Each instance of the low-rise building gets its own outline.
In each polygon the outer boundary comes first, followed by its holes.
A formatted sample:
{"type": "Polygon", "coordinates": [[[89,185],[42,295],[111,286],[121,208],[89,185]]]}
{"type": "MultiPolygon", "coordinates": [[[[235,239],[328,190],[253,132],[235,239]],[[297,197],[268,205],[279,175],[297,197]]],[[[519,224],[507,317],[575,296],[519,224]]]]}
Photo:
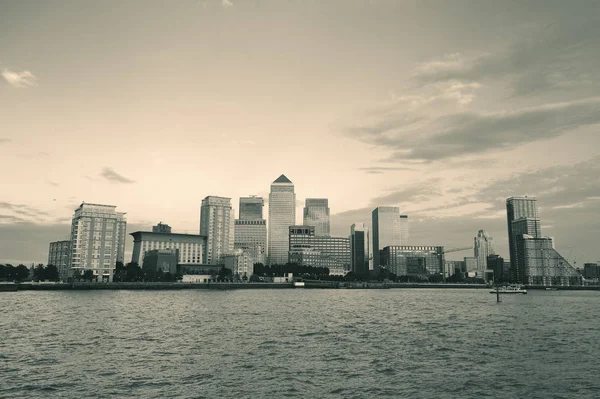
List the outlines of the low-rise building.
{"type": "Polygon", "coordinates": [[[173,275],[177,274],[178,256],[178,249],[154,249],[146,252],[142,266],[142,271],[146,273],[154,273],[158,272],[169,273],[173,275]]]}
{"type": "Polygon", "coordinates": [[[202,235],[184,234],[166,232],[170,230],[170,226],[159,224],[158,226],[154,226],[152,232],[139,231],[130,234],[134,239],[134,244],[131,262],[137,263],[139,265],[143,264],[144,257],[147,251],[156,250],[165,250],[174,249],[178,250],[178,264],[201,264],[203,255],[206,245],[206,237],[202,235]]]}
{"type": "Polygon", "coordinates": [[[443,275],[444,271],[444,248],[441,246],[386,246],[381,252],[381,259],[382,265],[397,276],[416,276],[443,275]]]}

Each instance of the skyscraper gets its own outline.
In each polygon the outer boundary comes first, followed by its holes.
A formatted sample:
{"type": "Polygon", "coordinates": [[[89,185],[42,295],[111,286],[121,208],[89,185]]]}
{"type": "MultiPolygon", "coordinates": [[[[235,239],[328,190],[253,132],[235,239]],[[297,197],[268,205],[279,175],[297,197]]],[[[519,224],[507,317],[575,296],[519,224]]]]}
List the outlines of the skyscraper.
{"type": "Polygon", "coordinates": [[[214,196],[207,196],[202,201],[201,208],[200,231],[200,235],[206,236],[206,250],[203,254],[203,263],[208,264],[218,264],[221,256],[233,252],[234,243],[233,218],[230,198],[214,196]]]}
{"type": "Polygon", "coordinates": [[[250,255],[252,263],[265,263],[265,259],[267,248],[267,230],[266,221],[263,217],[263,211],[264,201],[262,197],[240,197],[240,203],[239,219],[235,219],[234,236],[234,249],[244,250],[249,257],[250,255]]]}
{"type": "Polygon", "coordinates": [[[288,262],[289,242],[289,227],[295,225],[296,213],[296,197],[293,183],[283,174],[271,184],[271,190],[269,195],[268,250],[270,264],[284,264],[288,262]]]}
{"type": "Polygon", "coordinates": [[[400,237],[401,245],[406,246],[408,246],[409,234],[409,220],[408,215],[400,215],[400,237]]]}
{"type": "Polygon", "coordinates": [[[398,246],[402,245],[401,223],[400,220],[399,207],[377,207],[372,212],[372,228],[373,250],[373,266],[376,271],[381,264],[380,257],[380,252],[384,247],[391,246],[398,246]]]}
{"type": "Polygon", "coordinates": [[[485,273],[487,269],[487,259],[489,255],[495,254],[493,243],[493,238],[489,236],[485,230],[479,230],[477,235],[474,239],[474,256],[477,262],[477,276],[480,278],[485,278],[485,273]]]}
{"type": "Polygon", "coordinates": [[[86,203],[82,203],[75,211],[72,219],[71,238],[71,267],[74,272],[82,273],[88,269],[92,270],[98,280],[112,281],[117,261],[124,262],[124,257],[126,226],[125,213],[116,212],[116,206],[86,203]]]}
{"type": "Polygon", "coordinates": [[[305,205],[303,215],[303,225],[315,227],[315,236],[320,237],[330,237],[330,210],[328,206],[328,199],[308,198],[305,201],[305,205]]]}
{"type": "Polygon", "coordinates": [[[536,197],[511,197],[506,200],[507,218],[507,225],[509,245],[509,251],[511,267],[511,275],[514,280],[519,280],[518,276],[522,276],[522,271],[519,270],[518,254],[516,246],[516,242],[518,234],[527,234],[536,237],[541,237],[541,231],[536,197]]]}
{"type": "Polygon", "coordinates": [[[351,261],[351,271],[358,275],[367,275],[369,270],[368,257],[368,234],[364,223],[354,223],[351,227],[350,241],[351,261]]]}
{"type": "Polygon", "coordinates": [[[573,267],[554,248],[552,237],[537,237],[527,234],[518,234],[516,242],[517,260],[519,264],[517,269],[521,274],[517,276],[518,281],[524,284],[530,285],[551,286],[576,286],[581,285],[581,277],[573,267]]]}

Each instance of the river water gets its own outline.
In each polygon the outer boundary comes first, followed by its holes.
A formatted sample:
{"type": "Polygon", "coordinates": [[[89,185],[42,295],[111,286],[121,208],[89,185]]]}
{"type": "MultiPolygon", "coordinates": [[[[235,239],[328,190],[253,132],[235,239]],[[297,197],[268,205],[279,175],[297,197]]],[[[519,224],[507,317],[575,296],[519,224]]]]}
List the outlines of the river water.
{"type": "Polygon", "coordinates": [[[458,289],[318,290],[289,290],[81,291],[0,293],[0,398],[235,398],[301,397],[306,398],[366,398],[381,397],[420,398],[599,398],[600,394],[600,292],[530,291],[528,295],[507,295],[499,305],[488,290],[462,290],[458,289]]]}

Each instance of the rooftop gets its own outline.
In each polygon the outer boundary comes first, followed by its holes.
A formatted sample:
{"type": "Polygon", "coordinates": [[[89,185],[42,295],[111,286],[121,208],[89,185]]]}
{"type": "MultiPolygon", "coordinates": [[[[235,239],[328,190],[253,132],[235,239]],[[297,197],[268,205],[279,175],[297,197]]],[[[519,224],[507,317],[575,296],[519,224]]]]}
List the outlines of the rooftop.
{"type": "Polygon", "coordinates": [[[293,183],[283,174],[279,176],[273,183],[293,183]]]}

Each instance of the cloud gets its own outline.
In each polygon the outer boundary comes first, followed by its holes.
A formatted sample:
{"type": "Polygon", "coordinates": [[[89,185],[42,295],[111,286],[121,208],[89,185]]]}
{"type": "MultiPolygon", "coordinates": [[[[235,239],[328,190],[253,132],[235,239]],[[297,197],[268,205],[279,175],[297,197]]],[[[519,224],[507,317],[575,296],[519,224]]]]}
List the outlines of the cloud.
{"type": "Polygon", "coordinates": [[[410,160],[432,161],[454,157],[485,152],[511,149],[523,144],[539,140],[545,140],[563,135],[577,128],[600,123],[600,97],[592,97],[574,101],[546,104],[514,110],[507,110],[492,112],[463,111],[440,116],[413,115],[407,112],[399,115],[389,113],[373,123],[347,128],[346,134],[366,143],[387,148],[393,151],[392,160],[410,160]]]}
{"type": "Polygon", "coordinates": [[[106,167],[102,170],[101,177],[102,177],[112,183],[125,184],[131,184],[136,182],[121,175],[112,169],[113,168],[106,167]]]}
{"type": "Polygon", "coordinates": [[[222,6],[225,8],[233,7],[234,5],[233,1],[231,0],[222,0],[222,6]]]}
{"type": "Polygon", "coordinates": [[[10,70],[5,68],[1,74],[4,79],[12,86],[18,88],[24,88],[37,85],[37,80],[36,76],[29,71],[25,70],[20,72],[14,72],[10,70]]]}
{"type": "Polygon", "coordinates": [[[363,168],[358,168],[358,170],[363,171],[369,174],[381,174],[385,172],[402,171],[414,171],[414,169],[413,168],[403,167],[361,167],[363,168]]]}
{"type": "Polygon", "coordinates": [[[11,142],[12,140],[8,138],[1,138],[0,136],[0,144],[11,142]]]}

